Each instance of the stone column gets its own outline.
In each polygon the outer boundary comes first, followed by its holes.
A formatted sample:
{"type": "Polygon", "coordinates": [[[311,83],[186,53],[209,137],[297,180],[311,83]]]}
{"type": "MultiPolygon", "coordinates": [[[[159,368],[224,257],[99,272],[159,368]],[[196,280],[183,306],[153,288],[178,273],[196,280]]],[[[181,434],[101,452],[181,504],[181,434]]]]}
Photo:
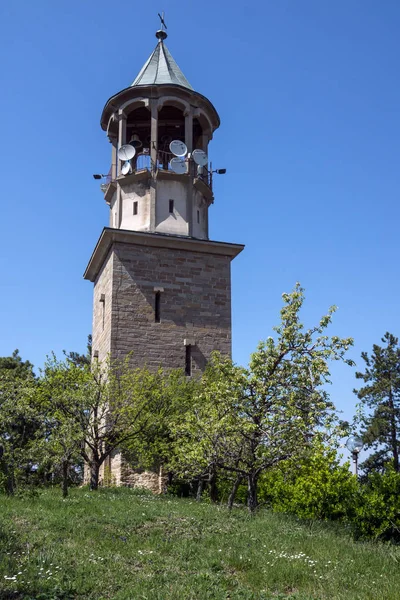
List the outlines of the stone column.
{"type": "Polygon", "coordinates": [[[151,160],[151,166],[152,180],[150,192],[150,231],[155,231],[156,225],[156,192],[155,177],[157,170],[158,140],[158,99],[151,99],[150,103],[151,115],[151,146],[150,150],[151,160]]]}
{"type": "Polygon", "coordinates": [[[207,241],[209,238],[209,204],[207,200],[205,203],[205,234],[207,241]]]}
{"type": "Polygon", "coordinates": [[[150,151],[152,163],[152,171],[155,172],[157,167],[158,138],[158,99],[151,99],[150,103],[151,115],[151,146],[150,151]]]}
{"type": "MultiPolygon", "coordinates": [[[[118,149],[126,143],[126,115],[123,110],[119,110],[118,117],[119,121],[118,140],[118,149]]],[[[116,206],[117,218],[116,227],[120,229],[122,218],[122,197],[120,185],[118,183],[116,192],[117,194],[116,206]]],[[[121,171],[122,163],[117,156],[117,176],[121,176],[121,171]]]]}
{"type": "MultiPolygon", "coordinates": [[[[197,167],[189,161],[188,165],[189,175],[190,175],[187,187],[186,205],[186,209],[188,228],[188,235],[191,236],[193,232],[193,178],[194,174],[193,170],[197,167]]],[[[193,108],[191,107],[184,112],[185,122],[185,142],[190,154],[193,150],[193,108]]]]}
{"type": "Polygon", "coordinates": [[[111,180],[113,181],[116,179],[117,175],[117,149],[118,141],[116,137],[111,137],[110,141],[112,145],[112,152],[111,173],[111,180]]]}
{"type": "MultiPolygon", "coordinates": [[[[126,119],[127,119],[126,115],[123,110],[119,110],[118,117],[119,121],[118,142],[118,149],[126,143],[126,119]]],[[[122,162],[119,159],[118,161],[117,176],[121,175],[121,170],[122,162]]]]}
{"type": "Polygon", "coordinates": [[[190,109],[184,112],[185,119],[185,142],[189,152],[190,154],[193,150],[193,110],[191,106],[190,109]]]}

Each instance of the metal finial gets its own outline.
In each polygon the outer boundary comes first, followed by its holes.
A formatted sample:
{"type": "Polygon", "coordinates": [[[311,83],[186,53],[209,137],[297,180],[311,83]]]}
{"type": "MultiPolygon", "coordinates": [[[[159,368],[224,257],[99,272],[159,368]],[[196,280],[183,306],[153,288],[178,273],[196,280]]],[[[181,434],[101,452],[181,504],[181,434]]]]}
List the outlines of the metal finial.
{"type": "Polygon", "coordinates": [[[162,14],[158,13],[161,23],[161,29],[156,32],[156,37],[161,41],[165,40],[167,38],[167,34],[165,30],[166,28],[167,30],[167,26],[164,19],[165,14],[163,11],[162,14]]]}
{"type": "Polygon", "coordinates": [[[167,37],[167,33],[162,29],[161,29],[157,31],[155,35],[161,41],[165,40],[167,37]]]}

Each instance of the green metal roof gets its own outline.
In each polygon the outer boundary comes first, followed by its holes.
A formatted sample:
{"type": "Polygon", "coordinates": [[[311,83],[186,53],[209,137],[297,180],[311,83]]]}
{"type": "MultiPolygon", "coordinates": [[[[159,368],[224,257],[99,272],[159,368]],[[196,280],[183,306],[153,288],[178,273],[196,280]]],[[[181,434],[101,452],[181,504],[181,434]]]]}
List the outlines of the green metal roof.
{"type": "Polygon", "coordinates": [[[160,39],[155,49],[132,84],[132,86],[166,84],[180,85],[191,90],[194,90],[182,72],[165,45],[163,40],[167,37],[166,32],[159,30],[156,35],[160,39]]]}

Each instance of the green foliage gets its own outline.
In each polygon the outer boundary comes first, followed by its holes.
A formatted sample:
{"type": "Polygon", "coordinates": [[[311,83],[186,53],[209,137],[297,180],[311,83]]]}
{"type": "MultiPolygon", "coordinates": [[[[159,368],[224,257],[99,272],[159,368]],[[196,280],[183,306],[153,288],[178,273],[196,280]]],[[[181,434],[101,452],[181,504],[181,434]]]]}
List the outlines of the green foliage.
{"type": "Polygon", "coordinates": [[[17,348],[10,357],[0,357],[0,372],[3,374],[7,373],[12,376],[16,379],[23,380],[31,379],[35,377],[33,370],[33,365],[28,361],[23,361],[19,354],[19,350],[17,348]]]}
{"type": "Polygon", "coordinates": [[[276,340],[271,337],[259,344],[257,351],[251,356],[249,368],[245,369],[234,364],[228,359],[214,355],[202,379],[198,397],[194,399],[193,408],[176,424],[175,435],[177,440],[176,469],[182,477],[215,477],[216,470],[221,469],[242,477],[247,481],[249,510],[254,511],[257,505],[257,486],[260,475],[280,462],[296,457],[299,461],[302,454],[315,444],[342,433],[325,385],[330,383],[329,361],[342,361],[352,366],[353,362],[344,356],[353,342],[350,338],[327,337],[325,331],[331,321],[335,308],[331,308],[315,327],[305,330],[300,320],[300,313],[304,300],[303,290],[298,283],[292,293],[283,295],[284,305],[281,311],[281,323],[275,328],[276,340]]]}
{"type": "Polygon", "coordinates": [[[69,462],[78,451],[90,468],[91,488],[98,489],[100,468],[106,459],[113,451],[137,440],[147,431],[152,429],[157,420],[157,416],[163,409],[165,402],[163,371],[153,373],[145,369],[130,369],[129,356],[123,362],[109,360],[102,364],[96,361],[91,365],[68,359],[59,362],[54,355],[47,361],[40,384],[42,403],[47,409],[49,427],[45,445],[51,448],[53,455],[63,463],[69,462]]]}
{"type": "Polygon", "coordinates": [[[355,506],[355,513],[353,517],[352,522],[355,531],[358,536],[362,537],[400,542],[400,474],[394,470],[393,465],[388,465],[383,474],[379,473],[371,473],[368,478],[366,483],[360,487],[358,497],[355,506]]]}
{"type": "Polygon", "coordinates": [[[87,340],[87,349],[86,354],[81,354],[75,351],[68,352],[64,350],[63,352],[69,362],[73,363],[75,366],[79,367],[90,366],[91,362],[92,354],[92,336],[93,335],[89,334],[87,340]]]}
{"type": "Polygon", "coordinates": [[[360,466],[368,473],[372,471],[382,471],[385,464],[392,460],[394,469],[400,473],[399,449],[400,445],[400,350],[398,338],[387,332],[382,339],[384,346],[374,345],[371,357],[364,351],[362,357],[365,363],[365,371],[356,373],[357,378],[362,380],[366,384],[358,390],[354,390],[360,400],[358,423],[362,430],[361,435],[366,447],[372,451],[365,462],[360,466]]]}
{"type": "Polygon", "coordinates": [[[153,392],[158,396],[157,411],[147,423],[140,435],[127,439],[122,445],[122,449],[126,458],[131,457],[131,462],[139,464],[144,468],[158,468],[161,463],[165,472],[169,470],[175,462],[175,452],[176,448],[174,436],[174,432],[177,421],[182,419],[192,407],[194,398],[199,391],[199,382],[195,379],[186,377],[181,370],[164,371],[160,368],[153,376],[153,392]]]}
{"type": "Polygon", "coordinates": [[[341,465],[333,449],[324,450],[320,448],[300,463],[289,461],[282,463],[274,469],[264,474],[260,481],[260,499],[275,511],[293,514],[303,519],[338,520],[348,523],[357,538],[376,539],[400,543],[400,474],[395,471],[392,465],[388,465],[383,474],[375,472],[370,474],[363,483],[358,482],[354,475],[350,473],[348,464],[341,465]]]}
{"type": "Polygon", "coordinates": [[[339,520],[351,516],[358,489],[356,478],[350,473],[348,463],[341,465],[334,449],[317,448],[299,463],[295,461],[287,461],[272,471],[264,475],[260,483],[260,499],[269,504],[275,511],[292,513],[301,518],[329,520],[339,520]]]}
{"type": "Polygon", "coordinates": [[[0,357],[0,482],[9,494],[14,494],[16,483],[27,478],[32,472],[32,460],[30,446],[35,435],[40,426],[40,422],[37,417],[29,402],[30,392],[37,386],[32,364],[28,361],[23,361],[16,349],[11,357],[0,357]]]}

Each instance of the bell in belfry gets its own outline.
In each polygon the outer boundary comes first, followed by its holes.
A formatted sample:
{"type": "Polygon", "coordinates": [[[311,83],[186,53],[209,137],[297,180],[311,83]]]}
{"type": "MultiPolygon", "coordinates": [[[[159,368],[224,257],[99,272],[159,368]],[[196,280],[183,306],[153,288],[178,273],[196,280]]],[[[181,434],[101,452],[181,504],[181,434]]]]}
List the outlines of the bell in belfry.
{"type": "Polygon", "coordinates": [[[139,134],[133,134],[129,142],[129,144],[133,146],[136,150],[137,149],[141,148],[143,144],[142,143],[138,135],[139,134]]]}

